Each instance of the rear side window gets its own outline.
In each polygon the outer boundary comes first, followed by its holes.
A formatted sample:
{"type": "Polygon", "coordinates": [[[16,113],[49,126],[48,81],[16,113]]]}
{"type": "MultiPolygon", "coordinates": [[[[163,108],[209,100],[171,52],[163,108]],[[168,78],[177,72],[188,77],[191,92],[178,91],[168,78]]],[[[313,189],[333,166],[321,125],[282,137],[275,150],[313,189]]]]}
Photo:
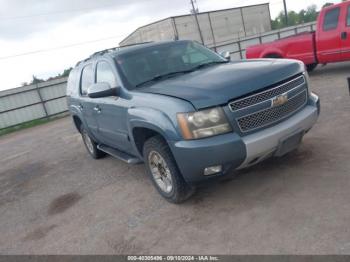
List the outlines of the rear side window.
{"type": "Polygon", "coordinates": [[[333,9],[332,9],[326,12],[324,19],[323,28],[324,31],[328,31],[331,30],[336,29],[338,24],[340,12],[340,8],[338,7],[333,9]]]}
{"type": "Polygon", "coordinates": [[[83,95],[87,95],[87,91],[90,86],[94,83],[93,75],[93,71],[92,64],[89,64],[84,67],[82,71],[81,82],[81,94],[83,95]]]}
{"type": "Polygon", "coordinates": [[[107,62],[101,61],[103,62],[98,62],[96,72],[96,82],[104,82],[109,83],[111,87],[117,87],[115,77],[111,67],[107,62]]]}
{"type": "Polygon", "coordinates": [[[347,9],[347,26],[350,26],[350,4],[347,9]]]}
{"type": "Polygon", "coordinates": [[[68,78],[67,85],[67,94],[68,96],[72,96],[73,94],[77,94],[78,92],[78,86],[76,84],[77,73],[76,69],[73,69],[70,73],[68,78]]]}

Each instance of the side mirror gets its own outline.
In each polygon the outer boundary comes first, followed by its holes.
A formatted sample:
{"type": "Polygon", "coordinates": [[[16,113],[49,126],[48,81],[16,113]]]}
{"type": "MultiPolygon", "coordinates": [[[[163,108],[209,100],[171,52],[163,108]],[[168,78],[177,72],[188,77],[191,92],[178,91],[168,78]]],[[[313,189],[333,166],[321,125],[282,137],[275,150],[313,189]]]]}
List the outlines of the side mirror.
{"type": "Polygon", "coordinates": [[[99,83],[96,83],[91,85],[88,89],[87,93],[89,98],[99,98],[113,96],[118,96],[119,94],[119,87],[116,87],[112,88],[109,83],[103,82],[99,83]]]}
{"type": "Polygon", "coordinates": [[[225,51],[220,53],[221,56],[229,61],[231,60],[230,52],[229,51],[225,51]]]}

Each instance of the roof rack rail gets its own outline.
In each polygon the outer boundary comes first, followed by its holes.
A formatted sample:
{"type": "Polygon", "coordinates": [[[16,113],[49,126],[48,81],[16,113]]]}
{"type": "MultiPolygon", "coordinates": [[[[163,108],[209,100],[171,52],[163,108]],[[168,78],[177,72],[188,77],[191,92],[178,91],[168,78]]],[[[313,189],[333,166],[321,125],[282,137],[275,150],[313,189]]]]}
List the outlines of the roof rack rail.
{"type": "Polygon", "coordinates": [[[148,41],[146,42],[142,42],[130,44],[120,46],[120,48],[128,47],[133,46],[145,44],[152,43],[155,41],[148,41]]]}
{"type": "Polygon", "coordinates": [[[121,48],[133,46],[138,45],[150,43],[154,42],[153,41],[151,42],[146,42],[131,44],[122,46],[114,47],[106,49],[99,51],[96,52],[91,55],[87,58],[78,62],[76,65],[77,66],[81,63],[85,62],[94,57],[99,55],[100,56],[106,54],[106,53],[116,51],[121,49],[121,48]]]}

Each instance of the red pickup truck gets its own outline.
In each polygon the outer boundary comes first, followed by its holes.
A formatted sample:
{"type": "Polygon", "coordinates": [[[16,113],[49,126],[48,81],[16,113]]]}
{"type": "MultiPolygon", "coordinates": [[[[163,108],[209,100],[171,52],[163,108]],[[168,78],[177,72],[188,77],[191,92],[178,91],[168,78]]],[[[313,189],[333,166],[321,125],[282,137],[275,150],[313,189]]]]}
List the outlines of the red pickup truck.
{"type": "Polygon", "coordinates": [[[350,60],[350,1],[345,1],[345,2],[327,7],[321,10],[317,22],[317,27],[316,32],[307,32],[284,38],[268,43],[248,47],[246,51],[246,56],[248,59],[253,58],[286,58],[295,59],[303,61],[309,71],[311,71],[319,64],[324,64],[350,60]]]}

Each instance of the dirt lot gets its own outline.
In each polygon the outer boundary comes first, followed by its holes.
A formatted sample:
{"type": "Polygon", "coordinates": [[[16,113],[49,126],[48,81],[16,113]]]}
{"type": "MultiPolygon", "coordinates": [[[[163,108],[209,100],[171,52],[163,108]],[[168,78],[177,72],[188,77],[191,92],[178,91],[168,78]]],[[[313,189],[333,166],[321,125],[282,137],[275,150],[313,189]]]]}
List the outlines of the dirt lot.
{"type": "Polygon", "coordinates": [[[143,165],[131,166],[110,157],[96,161],[89,157],[69,117],[48,124],[0,137],[0,254],[129,254],[133,253],[148,254],[247,254],[350,254],[350,138],[350,98],[345,77],[350,76],[350,62],[318,68],[311,76],[312,90],[319,94],[322,100],[322,112],[318,123],[306,137],[300,149],[280,159],[273,159],[240,173],[231,181],[221,182],[200,189],[192,199],[181,205],[169,204],[158,195],[146,175],[143,165]]]}

